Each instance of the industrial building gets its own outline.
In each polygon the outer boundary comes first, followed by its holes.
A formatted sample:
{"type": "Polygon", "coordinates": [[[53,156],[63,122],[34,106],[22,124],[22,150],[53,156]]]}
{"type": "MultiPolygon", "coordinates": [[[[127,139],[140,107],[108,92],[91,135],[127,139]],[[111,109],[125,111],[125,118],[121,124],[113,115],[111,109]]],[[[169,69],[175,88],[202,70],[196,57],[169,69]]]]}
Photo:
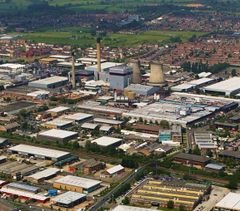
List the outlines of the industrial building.
{"type": "Polygon", "coordinates": [[[148,96],[153,95],[158,92],[160,88],[155,86],[150,86],[139,84],[131,84],[124,89],[125,90],[130,91],[134,93],[139,96],[148,96]]]}
{"type": "Polygon", "coordinates": [[[60,195],[59,195],[52,199],[53,203],[54,201],[57,206],[58,206],[66,208],[71,208],[85,201],[86,199],[86,194],[84,194],[76,192],[69,191],[64,193],[60,195]]]}
{"type": "Polygon", "coordinates": [[[50,115],[54,117],[59,116],[65,113],[71,109],[68,107],[63,106],[59,106],[54,108],[53,108],[46,111],[47,113],[52,114],[50,115]]]}
{"type": "Polygon", "coordinates": [[[125,122],[118,120],[111,119],[99,118],[94,118],[93,122],[94,121],[96,123],[104,124],[114,126],[115,128],[119,128],[124,125],[122,124],[125,122]]]}
{"type": "Polygon", "coordinates": [[[116,147],[122,144],[123,140],[118,138],[111,137],[105,136],[98,138],[92,141],[91,142],[91,143],[95,143],[100,146],[104,147],[108,147],[112,146],[116,147]]]}
{"type": "Polygon", "coordinates": [[[59,179],[54,182],[53,187],[59,189],[71,191],[82,193],[89,193],[99,188],[100,188],[101,182],[101,181],[80,177],[68,175],[59,179]]]}
{"type": "Polygon", "coordinates": [[[240,77],[235,77],[228,79],[217,83],[203,88],[204,91],[208,93],[213,93],[221,95],[230,96],[238,94],[240,91],[240,77]]]}
{"type": "Polygon", "coordinates": [[[215,209],[213,210],[220,211],[239,211],[240,209],[240,195],[239,193],[235,193],[231,192],[229,193],[215,205],[215,209]]]}
{"type": "Polygon", "coordinates": [[[51,121],[46,122],[40,125],[43,127],[50,129],[65,129],[71,127],[73,125],[73,121],[69,120],[62,119],[58,118],[59,119],[55,119],[51,121]]]}
{"type": "MultiPolygon", "coordinates": [[[[89,58],[83,57],[78,59],[77,58],[77,62],[79,62],[87,66],[90,66],[98,64],[97,63],[97,59],[95,58],[89,58]]],[[[99,60],[102,62],[100,63],[103,63],[107,61],[104,59],[99,60]]]]}
{"type": "Polygon", "coordinates": [[[5,187],[13,189],[25,191],[33,193],[38,193],[40,190],[40,188],[35,186],[30,185],[22,183],[19,183],[13,182],[8,184],[5,186],[5,187]]]}
{"type": "Polygon", "coordinates": [[[8,151],[14,154],[17,154],[27,156],[33,156],[37,158],[56,161],[62,160],[70,156],[70,154],[71,153],[67,152],[45,148],[32,146],[30,145],[20,144],[18,145],[17,145],[8,149],[8,151]]]}
{"type": "Polygon", "coordinates": [[[110,88],[114,90],[124,90],[125,87],[129,86],[132,82],[132,68],[129,67],[125,65],[121,66],[119,66],[110,68],[109,72],[109,76],[110,88]]]}
{"type": "Polygon", "coordinates": [[[89,121],[93,119],[93,115],[92,114],[80,113],[75,113],[73,114],[65,115],[63,118],[67,120],[74,121],[74,122],[79,124],[82,123],[89,121]]]}
{"type": "Polygon", "coordinates": [[[181,102],[181,101],[169,99],[171,100],[161,100],[158,102],[146,105],[128,112],[122,114],[125,117],[129,117],[133,119],[137,119],[141,118],[149,122],[151,121],[160,123],[162,119],[165,120],[172,124],[178,124],[184,127],[188,125],[194,124],[202,121],[210,117],[215,114],[215,112],[219,111],[222,107],[215,106],[215,107],[202,104],[181,102]]]}
{"type": "Polygon", "coordinates": [[[115,166],[114,166],[108,169],[104,172],[103,171],[102,176],[104,175],[104,177],[113,177],[122,173],[126,170],[125,169],[122,165],[117,165],[115,166]]]}
{"type": "Polygon", "coordinates": [[[34,173],[38,171],[39,167],[38,167],[34,165],[24,163],[20,163],[16,161],[8,161],[0,164],[0,172],[6,175],[18,180],[25,176],[27,176],[34,173]]]}
{"type": "Polygon", "coordinates": [[[163,70],[163,65],[158,63],[152,63],[150,66],[150,72],[149,83],[147,83],[151,86],[156,86],[161,87],[165,85],[165,80],[163,70]]]}
{"type": "Polygon", "coordinates": [[[218,148],[216,142],[215,144],[212,138],[212,135],[209,133],[203,132],[205,133],[201,132],[203,133],[196,133],[195,131],[194,136],[195,143],[202,152],[207,152],[207,150],[216,150],[218,148]]]}
{"type": "Polygon", "coordinates": [[[40,203],[44,203],[49,200],[49,198],[44,196],[40,194],[37,194],[26,191],[18,190],[10,188],[3,186],[0,190],[0,192],[10,196],[13,195],[20,197],[21,199],[30,200],[32,199],[35,200],[40,203]]]}
{"type": "Polygon", "coordinates": [[[166,181],[147,179],[135,189],[132,190],[127,196],[130,200],[130,204],[134,205],[151,206],[167,207],[167,204],[170,200],[174,202],[174,207],[176,208],[182,205],[185,207],[185,210],[193,210],[201,201],[204,195],[210,192],[211,187],[207,185],[196,184],[192,183],[187,183],[181,180],[173,179],[170,181],[166,181]]]}
{"type": "Polygon", "coordinates": [[[59,169],[55,168],[50,168],[43,170],[35,173],[26,177],[27,180],[31,182],[38,183],[51,178],[57,175],[60,171],[59,169]]]}
{"type": "Polygon", "coordinates": [[[188,166],[198,168],[204,168],[210,161],[210,159],[204,156],[197,155],[185,153],[179,153],[173,157],[173,162],[182,164],[188,166]]]}
{"type": "Polygon", "coordinates": [[[141,84],[142,80],[141,70],[140,66],[140,62],[138,61],[133,61],[135,60],[131,61],[129,65],[132,69],[133,73],[133,77],[132,82],[134,84],[141,84]]]}
{"type": "Polygon", "coordinates": [[[71,140],[73,140],[77,138],[79,133],[70,131],[58,129],[49,129],[51,130],[44,131],[39,133],[37,137],[38,137],[39,140],[56,141],[56,142],[65,143],[71,140]]]}
{"type": "Polygon", "coordinates": [[[28,85],[31,87],[47,89],[51,89],[58,88],[67,84],[68,83],[68,79],[67,77],[57,76],[54,76],[50,77],[43,79],[38,80],[30,82],[29,83],[28,85]]]}

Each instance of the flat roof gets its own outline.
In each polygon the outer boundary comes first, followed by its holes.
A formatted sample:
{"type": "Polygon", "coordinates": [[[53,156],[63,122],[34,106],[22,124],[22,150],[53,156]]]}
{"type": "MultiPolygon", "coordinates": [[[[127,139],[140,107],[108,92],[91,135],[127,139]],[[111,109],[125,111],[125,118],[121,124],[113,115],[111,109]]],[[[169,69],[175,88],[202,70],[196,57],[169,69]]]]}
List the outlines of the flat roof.
{"type": "Polygon", "coordinates": [[[173,157],[176,158],[187,160],[195,161],[203,163],[208,162],[210,159],[206,157],[198,155],[191,154],[185,153],[179,153],[173,157]]]}
{"type": "Polygon", "coordinates": [[[12,182],[12,183],[7,184],[8,189],[10,186],[10,188],[19,189],[27,191],[34,192],[38,191],[39,189],[38,187],[32,186],[27,184],[19,183],[12,182]]]}
{"type": "Polygon", "coordinates": [[[59,82],[68,81],[68,78],[67,77],[57,76],[54,76],[46,78],[38,80],[36,80],[29,83],[36,83],[45,85],[54,84],[59,82]]]}
{"type": "Polygon", "coordinates": [[[240,89],[240,77],[234,77],[229,79],[228,79],[217,83],[206,87],[204,89],[208,91],[220,92],[229,93],[236,91],[240,89]]]}
{"type": "Polygon", "coordinates": [[[65,119],[77,121],[86,120],[84,119],[92,118],[93,116],[92,114],[82,113],[78,112],[80,113],[76,113],[67,115],[64,116],[65,119]]]}
{"type": "Polygon", "coordinates": [[[68,55],[67,55],[51,55],[48,57],[59,59],[68,59],[72,57],[68,55]]]}
{"type": "Polygon", "coordinates": [[[32,178],[37,180],[46,178],[56,174],[59,172],[60,172],[60,170],[56,168],[49,168],[47,169],[46,169],[42,171],[40,171],[36,173],[29,176],[28,177],[32,178]]]}
{"type": "Polygon", "coordinates": [[[0,192],[16,195],[32,199],[38,200],[40,201],[44,201],[48,199],[48,197],[43,196],[43,195],[31,193],[29,192],[18,190],[5,187],[4,187],[0,189],[0,192]]]}
{"type": "Polygon", "coordinates": [[[2,64],[1,63],[0,68],[5,68],[16,69],[23,68],[27,65],[20,64],[10,63],[5,63],[7,64],[2,64]]]}
{"type": "Polygon", "coordinates": [[[123,121],[116,120],[112,119],[98,118],[94,118],[94,122],[103,123],[115,125],[118,125],[123,123],[123,121]]]}
{"type": "Polygon", "coordinates": [[[55,181],[56,183],[60,183],[73,186],[81,187],[85,189],[88,189],[100,184],[101,184],[101,181],[97,180],[90,179],[76,176],[69,175],[64,177],[63,177],[55,181]]]}
{"type": "Polygon", "coordinates": [[[175,91],[179,91],[191,89],[195,87],[195,85],[187,83],[184,83],[171,87],[171,90],[175,91]]]}
{"type": "MultiPolygon", "coordinates": [[[[71,67],[72,67],[72,62],[60,62],[56,65],[60,66],[71,67]]],[[[84,65],[80,63],[79,63],[75,63],[74,66],[76,67],[80,67],[84,65]]]]}
{"type": "Polygon", "coordinates": [[[85,197],[86,197],[86,194],[84,194],[76,192],[69,191],[64,193],[60,195],[59,195],[54,198],[53,197],[53,201],[55,201],[57,203],[65,204],[69,204],[85,197]]]}
{"type": "Polygon", "coordinates": [[[88,129],[94,129],[99,126],[97,125],[99,124],[90,123],[86,123],[88,122],[84,123],[81,125],[81,128],[88,129]]]}
{"type": "Polygon", "coordinates": [[[47,112],[56,112],[57,113],[66,111],[70,109],[71,108],[63,106],[60,106],[47,110],[47,112]]]}
{"type": "Polygon", "coordinates": [[[29,145],[21,144],[18,145],[10,148],[9,149],[9,150],[14,151],[21,153],[33,154],[35,155],[47,157],[53,158],[57,158],[71,154],[68,152],[62,151],[50,149],[48,148],[37,147],[29,145]]]}
{"type": "Polygon", "coordinates": [[[114,211],[152,211],[156,209],[145,208],[142,208],[133,206],[119,205],[112,210],[114,211]]]}
{"type": "MultiPolygon", "coordinates": [[[[124,63],[109,62],[105,62],[101,64],[101,68],[102,70],[107,69],[114,67],[123,65],[124,63]]],[[[85,69],[90,70],[97,69],[97,65],[93,65],[88,67],[85,69]]]]}
{"type": "Polygon", "coordinates": [[[223,199],[218,202],[215,206],[221,208],[233,210],[240,210],[240,195],[239,193],[235,193],[231,192],[227,194],[223,199]]]}
{"type": "Polygon", "coordinates": [[[110,175],[114,174],[122,170],[124,170],[124,167],[123,166],[119,164],[120,165],[117,165],[113,167],[106,170],[110,175]]]}
{"type": "Polygon", "coordinates": [[[189,82],[187,83],[198,86],[200,85],[214,81],[215,80],[211,78],[207,78],[203,77],[205,78],[196,79],[189,82]]]}
{"type": "MultiPolygon", "coordinates": [[[[81,57],[83,58],[78,58],[77,61],[86,62],[97,62],[97,58],[91,58],[87,57],[89,58],[85,57],[81,57]]],[[[103,62],[107,62],[106,61],[105,59],[101,59],[102,64],[103,62]]]]}
{"type": "Polygon", "coordinates": [[[108,146],[118,143],[122,141],[122,139],[112,137],[105,136],[98,138],[90,142],[95,143],[101,146],[108,146]]]}
{"type": "Polygon", "coordinates": [[[63,139],[71,136],[79,134],[77,132],[67,131],[68,130],[54,129],[49,129],[51,130],[44,131],[39,133],[39,135],[44,136],[53,137],[55,138],[59,138],[63,139]]]}
{"type": "Polygon", "coordinates": [[[72,123],[72,121],[70,120],[62,119],[58,118],[53,120],[43,123],[43,125],[49,124],[50,125],[60,126],[59,127],[67,125],[72,123]]]}

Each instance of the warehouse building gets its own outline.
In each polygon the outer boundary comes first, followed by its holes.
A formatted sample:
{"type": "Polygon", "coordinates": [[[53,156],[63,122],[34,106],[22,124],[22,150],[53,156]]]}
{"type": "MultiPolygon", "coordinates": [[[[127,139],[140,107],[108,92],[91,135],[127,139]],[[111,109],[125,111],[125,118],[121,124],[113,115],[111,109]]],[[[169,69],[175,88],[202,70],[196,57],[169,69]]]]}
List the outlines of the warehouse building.
{"type": "MultiPolygon", "coordinates": [[[[78,59],[77,58],[77,62],[79,62],[87,66],[90,66],[98,64],[97,63],[97,59],[95,58],[89,58],[83,57],[78,59]]],[[[103,63],[107,61],[104,59],[99,60],[102,62],[100,63],[103,63]]]]}
{"type": "Polygon", "coordinates": [[[93,115],[84,113],[73,113],[75,114],[66,115],[62,118],[72,121],[74,121],[76,123],[80,123],[78,124],[83,123],[89,121],[93,119],[93,115]]]}
{"type": "Polygon", "coordinates": [[[54,141],[62,143],[65,143],[71,140],[73,140],[77,138],[79,133],[70,131],[58,129],[50,129],[50,130],[42,132],[39,133],[37,137],[41,140],[54,141]]]}
{"type": "Polygon", "coordinates": [[[139,84],[131,84],[124,89],[125,90],[130,91],[136,94],[136,95],[143,96],[148,96],[153,95],[159,91],[159,87],[150,86],[139,84]]]}
{"type": "Polygon", "coordinates": [[[101,174],[101,177],[108,178],[116,176],[122,174],[125,170],[125,168],[121,165],[118,165],[114,166],[106,170],[106,171],[101,174]]]}
{"type": "Polygon", "coordinates": [[[45,128],[52,129],[63,129],[61,130],[71,127],[73,125],[73,121],[69,120],[62,119],[58,118],[59,119],[54,119],[54,120],[43,123],[41,126],[45,128]]]}
{"type": "Polygon", "coordinates": [[[173,179],[170,181],[163,181],[159,180],[147,179],[140,185],[135,189],[132,190],[127,196],[130,200],[130,204],[135,205],[151,206],[153,205],[161,207],[167,207],[167,204],[170,200],[174,202],[174,207],[176,208],[182,205],[185,207],[185,210],[193,210],[201,201],[204,195],[208,194],[212,188],[210,186],[206,185],[191,183],[187,183],[181,180],[173,179]]]}
{"type": "Polygon", "coordinates": [[[55,168],[50,168],[43,170],[35,173],[35,174],[30,175],[27,177],[26,178],[28,181],[36,183],[43,182],[41,181],[47,180],[56,176],[60,171],[59,169],[55,168]]]}
{"type": "Polygon", "coordinates": [[[30,185],[21,183],[17,183],[13,182],[8,184],[7,183],[6,187],[9,188],[17,190],[25,191],[33,193],[37,193],[41,190],[39,189],[41,188],[30,185]]]}
{"type": "Polygon", "coordinates": [[[121,128],[119,127],[123,126],[124,122],[119,120],[110,119],[100,118],[94,118],[94,122],[97,123],[101,124],[110,125],[116,128],[121,128]]]}
{"type": "Polygon", "coordinates": [[[63,106],[59,106],[54,108],[53,108],[46,111],[47,113],[52,114],[50,115],[54,117],[59,116],[69,111],[71,109],[68,107],[63,106]]]}
{"type": "Polygon", "coordinates": [[[210,159],[206,157],[198,155],[183,153],[179,153],[173,157],[173,162],[182,164],[183,165],[189,166],[197,168],[204,168],[210,161],[210,159]]]}
{"type": "Polygon", "coordinates": [[[33,156],[37,158],[49,160],[57,161],[65,159],[70,156],[70,153],[68,152],[56,150],[51,149],[47,148],[38,147],[22,144],[18,144],[20,145],[17,145],[8,149],[8,151],[14,154],[17,154],[30,157],[31,156],[33,156]]]}
{"type": "Polygon", "coordinates": [[[221,200],[215,205],[215,209],[213,210],[222,211],[239,211],[240,209],[240,195],[239,193],[235,193],[231,192],[229,193],[221,200]]]}
{"type": "Polygon", "coordinates": [[[71,208],[85,201],[86,201],[86,194],[79,193],[70,191],[64,193],[60,195],[59,195],[52,200],[56,203],[57,207],[58,206],[66,208],[71,208]]]}
{"type": "Polygon", "coordinates": [[[49,198],[42,195],[29,192],[20,190],[18,190],[10,188],[4,186],[4,187],[1,188],[0,191],[1,192],[5,194],[10,196],[12,195],[20,197],[21,199],[28,200],[32,199],[35,200],[40,203],[44,203],[48,201],[49,199],[49,198]]]}
{"type": "Polygon", "coordinates": [[[101,181],[80,177],[69,175],[59,179],[54,182],[53,187],[59,189],[71,191],[82,193],[88,193],[92,192],[97,189],[100,188],[101,182],[101,181]]]}
{"type": "Polygon", "coordinates": [[[121,145],[123,141],[122,139],[112,137],[104,136],[99,138],[98,138],[92,141],[91,142],[91,143],[95,143],[100,146],[105,147],[117,147],[121,145]]]}
{"type": "Polygon", "coordinates": [[[230,96],[238,94],[240,91],[240,77],[235,77],[228,79],[217,83],[203,88],[204,91],[208,93],[215,93],[221,95],[230,96]]]}
{"type": "Polygon", "coordinates": [[[27,84],[31,87],[47,89],[52,89],[60,87],[66,85],[68,83],[68,79],[67,77],[57,76],[53,76],[48,78],[47,78],[34,81],[28,83],[30,84],[27,84]]]}

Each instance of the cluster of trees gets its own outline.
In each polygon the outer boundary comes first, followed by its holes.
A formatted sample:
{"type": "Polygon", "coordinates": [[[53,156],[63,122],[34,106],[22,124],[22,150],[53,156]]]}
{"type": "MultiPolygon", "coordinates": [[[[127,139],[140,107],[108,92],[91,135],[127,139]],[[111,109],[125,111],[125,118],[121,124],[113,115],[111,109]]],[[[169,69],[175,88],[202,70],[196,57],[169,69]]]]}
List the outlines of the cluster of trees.
{"type": "Polygon", "coordinates": [[[188,61],[186,62],[184,62],[181,66],[185,71],[192,72],[196,74],[206,71],[210,72],[214,74],[218,73],[218,72],[222,71],[230,66],[228,63],[219,63],[212,66],[209,66],[208,63],[204,63],[200,62],[192,63],[188,61]]]}

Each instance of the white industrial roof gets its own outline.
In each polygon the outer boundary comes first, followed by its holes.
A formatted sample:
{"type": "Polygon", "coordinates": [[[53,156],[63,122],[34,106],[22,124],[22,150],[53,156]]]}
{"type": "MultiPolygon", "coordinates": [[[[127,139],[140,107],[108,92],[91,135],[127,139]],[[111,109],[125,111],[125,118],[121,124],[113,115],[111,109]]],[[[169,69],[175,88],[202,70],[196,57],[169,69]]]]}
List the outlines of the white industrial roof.
{"type": "Polygon", "coordinates": [[[130,206],[123,205],[119,205],[112,210],[114,211],[153,211],[154,209],[147,208],[143,208],[130,206]]]}
{"type": "Polygon", "coordinates": [[[47,124],[62,127],[60,126],[64,126],[72,123],[72,121],[70,120],[62,119],[58,118],[51,121],[49,121],[43,124],[43,125],[47,124]]]}
{"type": "Polygon", "coordinates": [[[201,78],[206,77],[208,77],[213,74],[210,72],[202,72],[197,75],[201,78]]]}
{"type": "Polygon", "coordinates": [[[123,123],[123,121],[121,121],[110,119],[98,118],[94,118],[94,122],[103,123],[114,125],[118,125],[123,123]]]}
{"type": "Polygon", "coordinates": [[[208,91],[212,91],[219,92],[229,93],[230,94],[232,92],[236,91],[240,89],[240,77],[235,77],[228,79],[217,83],[206,87],[204,89],[208,91]]]}
{"type": "Polygon", "coordinates": [[[63,177],[55,181],[56,183],[60,183],[73,186],[81,187],[85,189],[88,189],[97,185],[101,183],[101,181],[97,180],[90,179],[86,178],[80,177],[69,175],[64,177],[63,177]]]}
{"type": "Polygon", "coordinates": [[[53,112],[57,113],[66,111],[70,109],[69,107],[59,106],[48,110],[47,112],[53,112]]]}
{"type": "MultiPolygon", "coordinates": [[[[95,58],[91,58],[84,57],[77,59],[77,61],[86,62],[97,62],[97,59],[95,58]]],[[[101,59],[102,64],[103,62],[107,62],[106,61],[105,59],[101,59]]]]}
{"type": "MultiPolygon", "coordinates": [[[[123,65],[123,63],[108,62],[105,62],[101,64],[101,68],[102,70],[107,69],[118,66],[123,65]]],[[[92,65],[94,66],[90,66],[86,69],[88,70],[92,70],[97,68],[97,65],[92,65]]]]}
{"type": "Polygon", "coordinates": [[[11,194],[20,196],[29,198],[37,200],[44,201],[48,199],[49,198],[39,194],[36,194],[28,192],[15,189],[13,189],[4,187],[0,189],[0,192],[11,194]]]}
{"type": "Polygon", "coordinates": [[[52,55],[49,57],[53,58],[62,59],[67,59],[71,58],[71,56],[65,55],[52,55]]]}
{"type": "Polygon", "coordinates": [[[67,77],[57,76],[54,76],[50,77],[34,81],[31,83],[45,84],[43,85],[53,84],[58,82],[67,81],[68,79],[67,77]]]}
{"type": "Polygon", "coordinates": [[[92,141],[92,143],[95,143],[101,146],[109,146],[122,141],[122,139],[116,138],[105,136],[98,138],[92,141]]]}
{"type": "Polygon", "coordinates": [[[31,92],[27,94],[27,96],[38,97],[36,96],[43,95],[47,95],[51,92],[43,90],[36,90],[38,91],[31,92]]]}
{"type": "Polygon", "coordinates": [[[212,81],[214,81],[214,79],[208,78],[202,78],[194,80],[193,80],[187,83],[194,85],[199,85],[197,86],[204,84],[204,83],[208,83],[212,81]]]}
{"type": "Polygon", "coordinates": [[[64,193],[60,195],[59,195],[54,198],[53,197],[53,201],[55,201],[57,203],[65,204],[69,204],[78,200],[84,197],[86,197],[86,194],[84,194],[76,192],[69,191],[64,193]]]}
{"type": "Polygon", "coordinates": [[[92,114],[80,113],[73,113],[75,114],[65,115],[64,118],[70,120],[79,121],[87,119],[93,117],[93,115],[92,114]]]}
{"type": "Polygon", "coordinates": [[[11,63],[8,63],[0,65],[0,68],[6,68],[15,69],[24,68],[25,66],[26,65],[18,64],[11,63]]]}
{"type": "Polygon", "coordinates": [[[30,177],[37,180],[46,178],[56,174],[59,172],[60,172],[60,170],[56,168],[49,168],[47,169],[46,169],[42,171],[36,173],[29,176],[30,177]]]}
{"type": "MultiPolygon", "coordinates": [[[[58,65],[63,66],[72,67],[72,63],[70,62],[59,62],[58,65]]],[[[74,66],[76,67],[83,66],[83,64],[79,63],[75,63],[74,66]]]]}
{"type": "Polygon", "coordinates": [[[35,155],[49,157],[54,158],[58,158],[69,154],[69,152],[62,151],[45,148],[32,146],[31,145],[19,144],[19,145],[9,148],[10,150],[19,152],[20,153],[24,153],[33,154],[35,155]]]}
{"type": "Polygon", "coordinates": [[[99,124],[89,123],[85,122],[87,123],[83,123],[81,126],[82,128],[89,129],[95,129],[98,125],[99,124]]]}
{"type": "Polygon", "coordinates": [[[77,132],[68,131],[66,130],[56,129],[53,129],[45,131],[39,133],[39,135],[51,137],[60,138],[62,139],[65,138],[75,135],[77,135],[77,132]]]}
{"type": "Polygon", "coordinates": [[[183,83],[172,87],[171,86],[171,90],[176,91],[181,91],[191,89],[196,86],[188,83],[183,83]]]}
{"type": "Polygon", "coordinates": [[[235,193],[231,192],[229,193],[220,201],[216,204],[216,207],[232,210],[240,210],[240,195],[239,193],[235,193]]]}
{"type": "Polygon", "coordinates": [[[117,165],[113,167],[106,170],[110,175],[114,174],[122,170],[124,170],[124,167],[121,165],[117,165]]]}

